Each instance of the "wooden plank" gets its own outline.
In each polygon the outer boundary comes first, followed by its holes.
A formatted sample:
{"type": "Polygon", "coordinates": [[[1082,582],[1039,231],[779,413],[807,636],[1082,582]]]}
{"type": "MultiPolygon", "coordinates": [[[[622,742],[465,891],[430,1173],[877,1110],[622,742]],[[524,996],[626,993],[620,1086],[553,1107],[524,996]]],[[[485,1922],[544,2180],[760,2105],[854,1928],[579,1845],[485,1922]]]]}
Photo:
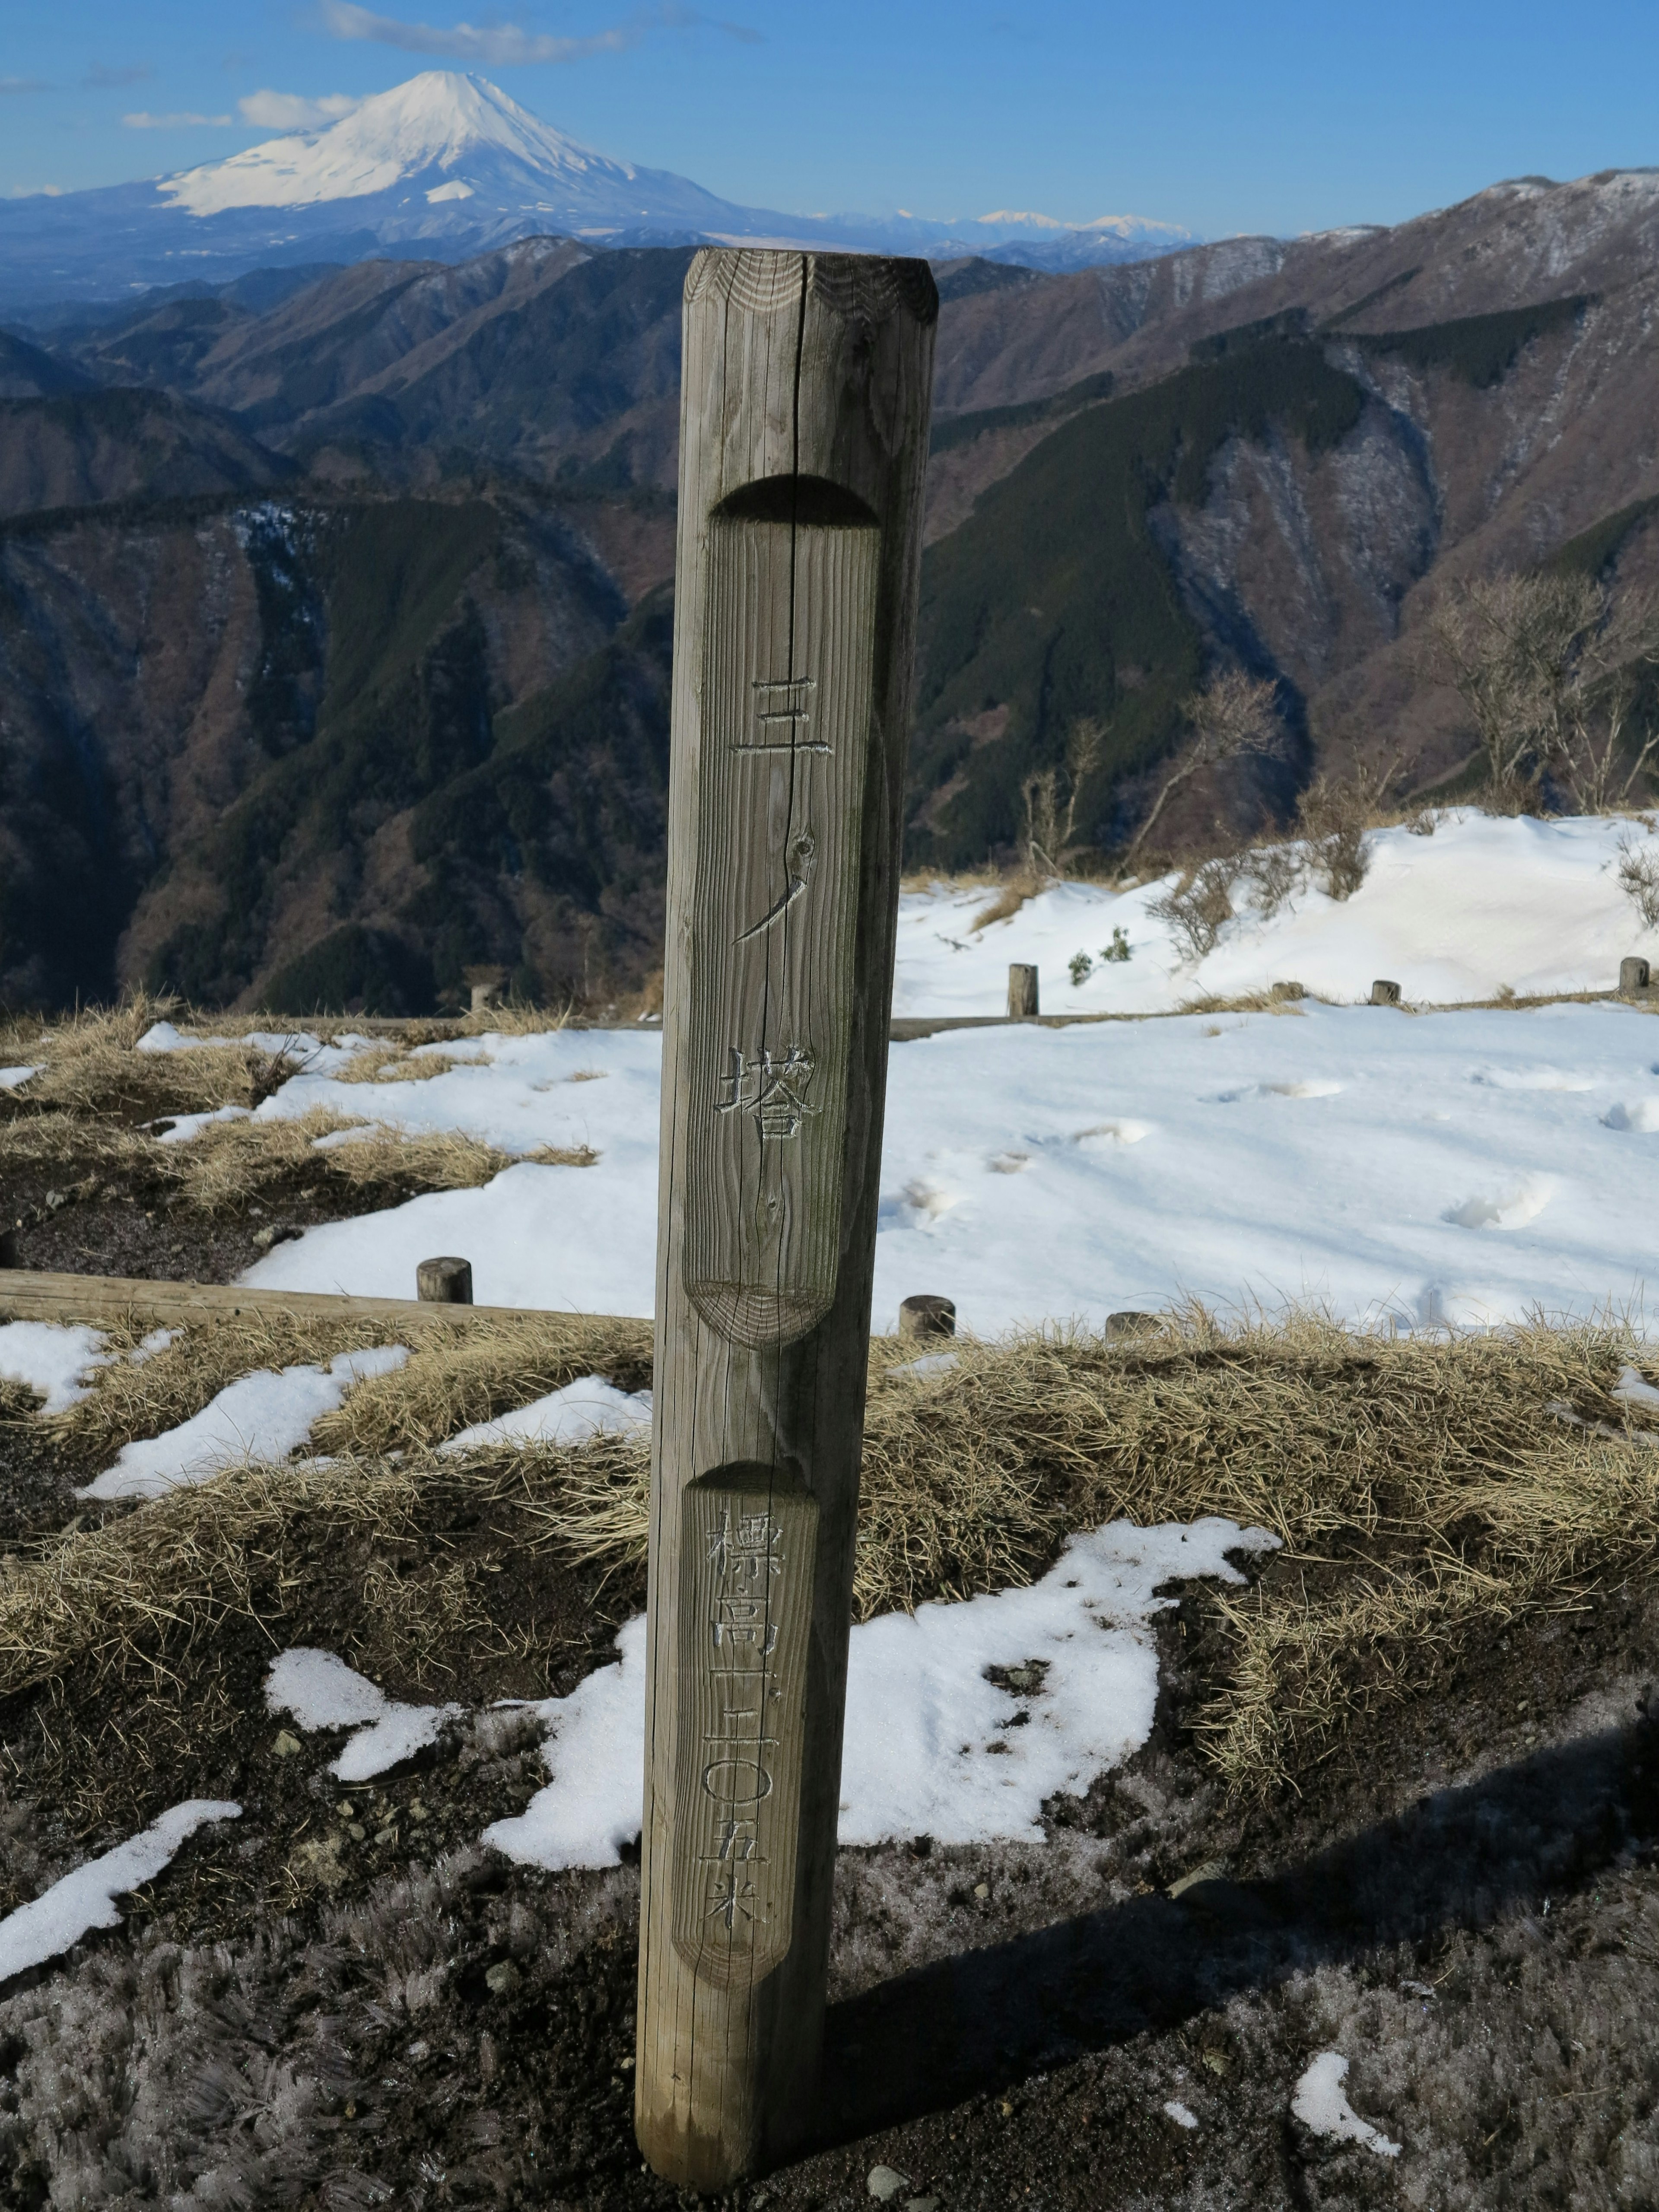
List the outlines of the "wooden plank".
{"type": "Polygon", "coordinates": [[[636,2133],[650,2165],[679,2185],[714,2191],[790,2154],[811,2130],[821,2051],[885,1078],[936,291],[925,264],[756,250],[704,251],[686,284],[672,745],[636,2133]]]}
{"type": "MultiPolygon", "coordinates": [[[[185,1324],[246,1316],[294,1316],[304,1318],[380,1318],[400,1328],[465,1328],[480,1322],[516,1321],[540,1316],[544,1310],[434,1304],[419,1301],[252,1289],[235,1286],[21,1270],[0,1270],[0,1320],[26,1319],[90,1324],[118,1322],[132,1316],[163,1324],[185,1324]]],[[[606,1327],[616,1326],[618,1316],[560,1313],[560,1318],[606,1327]]]]}

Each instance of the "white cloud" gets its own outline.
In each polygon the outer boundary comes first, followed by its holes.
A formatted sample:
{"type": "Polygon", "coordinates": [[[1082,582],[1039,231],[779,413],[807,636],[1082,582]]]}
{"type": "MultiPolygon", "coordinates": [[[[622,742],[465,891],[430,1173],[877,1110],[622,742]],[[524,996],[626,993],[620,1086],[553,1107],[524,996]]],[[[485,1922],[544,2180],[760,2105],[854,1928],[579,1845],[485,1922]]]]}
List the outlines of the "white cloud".
{"type": "Polygon", "coordinates": [[[580,39],[531,33],[514,25],[479,27],[463,22],[450,27],[405,23],[346,0],[323,0],[322,13],[326,28],[338,40],[374,41],[410,52],[497,64],[570,62],[599,52],[620,50],[637,43],[643,33],[638,25],[623,26],[580,39]]]}
{"type": "Polygon", "coordinates": [[[757,43],[761,34],[744,26],[708,18],[672,3],[637,15],[627,22],[582,38],[532,33],[514,25],[475,26],[464,21],[449,27],[403,21],[347,0],[320,0],[324,26],[337,40],[380,42],[404,51],[495,65],[573,62],[601,52],[623,51],[635,45],[656,27],[685,28],[708,25],[745,43],[757,43]]]}
{"type": "Polygon", "coordinates": [[[313,98],[264,88],[240,99],[237,104],[242,119],[251,125],[280,131],[305,131],[322,127],[353,112],[362,103],[358,98],[341,94],[313,98]]]}
{"type": "Polygon", "coordinates": [[[0,76],[0,95],[19,95],[43,91],[51,88],[46,82],[37,78],[10,76],[0,76]]]}
{"type": "Polygon", "coordinates": [[[234,119],[228,114],[211,116],[192,112],[182,112],[156,114],[141,111],[126,114],[121,118],[125,127],[140,130],[161,130],[194,127],[229,127],[234,119]]]}

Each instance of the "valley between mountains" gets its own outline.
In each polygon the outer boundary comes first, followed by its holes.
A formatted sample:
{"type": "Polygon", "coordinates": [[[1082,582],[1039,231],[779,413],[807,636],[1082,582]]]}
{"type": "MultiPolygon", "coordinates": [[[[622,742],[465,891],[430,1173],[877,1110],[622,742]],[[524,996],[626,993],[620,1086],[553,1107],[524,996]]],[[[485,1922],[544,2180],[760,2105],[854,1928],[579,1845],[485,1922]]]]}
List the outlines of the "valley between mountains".
{"type": "MultiPolygon", "coordinates": [[[[385,259],[281,270],[143,295],[130,307],[45,309],[0,333],[0,1000],[53,1006],[137,984],[228,1005],[417,1013],[458,1001],[469,966],[497,965],[526,997],[645,1004],[660,956],[681,293],[692,249],[532,237],[459,263],[385,259]]],[[[1311,778],[1396,762],[1399,788],[1458,797],[1474,744],[1453,695],[1429,681],[1423,648],[1430,611],[1463,579],[1555,565],[1638,588],[1659,569],[1652,322],[1659,299],[1659,174],[1634,171],[1561,185],[1524,179],[1392,229],[1234,240],[1060,274],[969,258],[938,267],[941,303],[908,859],[919,870],[963,871],[1006,863],[1023,848],[1027,779],[1066,768],[1078,866],[1123,852],[1183,731],[1182,702],[1218,668],[1271,679],[1283,733],[1275,752],[1194,776],[1158,825],[1166,855],[1217,849],[1288,819],[1311,778]]]]}

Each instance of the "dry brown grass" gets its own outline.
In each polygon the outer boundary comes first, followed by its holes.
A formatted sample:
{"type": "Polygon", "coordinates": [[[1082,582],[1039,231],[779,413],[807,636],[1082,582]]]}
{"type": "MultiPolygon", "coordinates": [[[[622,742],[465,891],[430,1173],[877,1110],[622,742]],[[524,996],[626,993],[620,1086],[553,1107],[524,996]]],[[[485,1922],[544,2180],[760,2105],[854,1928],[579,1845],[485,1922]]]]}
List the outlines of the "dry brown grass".
{"type": "Polygon", "coordinates": [[[283,1187],[343,1183],[361,1198],[383,1191],[390,1199],[418,1192],[478,1188],[520,1160],[536,1164],[579,1167],[594,1164],[599,1156],[592,1147],[543,1146],[516,1155],[457,1131],[406,1132],[319,1106],[293,1117],[252,1117],[209,1124],[185,1142],[172,1144],[115,1121],[54,1113],[23,1115],[0,1124],[0,1174],[62,1171],[110,1180],[123,1176],[164,1188],[170,1200],[210,1214],[238,1212],[283,1187]],[[319,1139],[343,1136],[349,1141],[319,1145],[319,1139]]]}
{"type": "MultiPolygon", "coordinates": [[[[1276,1533],[1286,1550],[1261,1589],[1243,1598],[1212,1597],[1231,1657],[1199,1722],[1205,1753],[1231,1787],[1252,1791],[1292,1783],[1338,1747],[1355,1719],[1420,1690],[1463,1638],[1523,1611],[1574,1604],[1597,1577],[1650,1571],[1659,1553],[1659,1454],[1612,1388],[1640,1352],[1623,1327],[1518,1328],[1481,1338],[1400,1341],[1355,1336],[1313,1316],[1226,1325],[1193,1308],[1128,1340],[1060,1330],[989,1346],[959,1340],[951,1368],[916,1374],[912,1346],[873,1345],[854,1585],[856,1615],[1019,1583],[1046,1569],[1065,1533],[1121,1516],[1145,1524],[1218,1514],[1276,1533]]],[[[644,1555],[649,1455],[641,1439],[606,1437],[586,1448],[433,1456],[441,1439],[594,1370],[636,1389],[648,1376],[648,1328],[549,1316],[422,1336],[401,1373],[366,1382],[313,1432],[334,1465],[246,1469],[44,1547],[0,1582],[0,1695],[73,1667],[155,1662],[253,1599],[254,1561],[351,1529],[408,1538],[447,1500],[505,1498],[567,1558],[620,1567],[644,1555]]],[[[60,1432],[111,1446],[185,1417],[235,1373],[386,1340],[386,1328],[250,1320],[195,1332],[143,1366],[112,1365],[60,1432]]],[[[419,1569],[407,1641],[422,1667],[460,1663],[474,1593],[439,1546],[419,1569]]]]}
{"type": "MultiPolygon", "coordinates": [[[[429,1447],[467,1427],[529,1402],[582,1376],[599,1374],[632,1390],[649,1384],[651,1324],[552,1313],[528,1314],[510,1321],[465,1320],[448,1328],[429,1311],[413,1327],[386,1317],[248,1312],[176,1330],[167,1348],[137,1363],[125,1355],[92,1372],[89,1395],[42,1425],[79,1455],[112,1454],[129,1442],[160,1434],[191,1418],[239,1376],[301,1364],[325,1364],[341,1353],[393,1342],[409,1346],[411,1358],[397,1373],[365,1381],[313,1431],[317,1449],[368,1457],[429,1447]]],[[[135,1340],[130,1331],[112,1330],[110,1349],[129,1356],[135,1340]]]]}
{"type": "MultiPolygon", "coordinates": [[[[185,1011],[177,1001],[140,992],[113,1009],[89,1009],[55,1019],[44,1030],[38,1022],[14,1024],[0,1033],[0,1058],[12,1064],[35,1063],[40,1072],[8,1099],[31,1114],[45,1109],[61,1114],[132,1121],[149,1116],[207,1110],[223,1104],[256,1105],[298,1066],[298,1058],[248,1043],[204,1044],[189,1050],[159,1054],[136,1051],[137,1040],[159,1020],[179,1021],[185,1011]]],[[[224,1036],[227,1029],[216,1021],[210,1034],[224,1036]]]]}

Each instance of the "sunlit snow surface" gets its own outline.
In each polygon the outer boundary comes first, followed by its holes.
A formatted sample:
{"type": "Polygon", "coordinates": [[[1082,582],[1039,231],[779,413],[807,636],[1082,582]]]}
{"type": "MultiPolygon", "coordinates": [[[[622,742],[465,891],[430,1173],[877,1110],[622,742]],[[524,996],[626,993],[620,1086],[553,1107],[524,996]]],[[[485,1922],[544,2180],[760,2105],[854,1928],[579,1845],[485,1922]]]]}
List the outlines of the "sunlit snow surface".
{"type": "Polygon", "coordinates": [[[40,1896],[0,1920],[0,1983],[64,1951],[91,1929],[117,1926],[122,1918],[114,1900],[163,1872],[182,1844],[205,1823],[240,1817],[241,1806],[233,1802],[192,1800],[171,1808],[137,1836],[71,1871],[40,1896]]]}
{"type": "Polygon", "coordinates": [[[356,1382],[398,1370],[410,1357],[406,1347],[394,1345],[341,1354],[325,1366],[304,1364],[278,1370],[258,1370],[225,1387],[200,1413],[168,1431],[125,1445],[113,1465],[76,1494],[96,1499],[149,1498],[210,1480],[226,1468],[248,1460],[282,1461],[305,1443],[313,1421],[340,1405],[356,1382]]]}
{"type": "Polygon", "coordinates": [[[421,1706],[397,1702],[333,1654],[313,1648],[294,1647],[281,1653],[268,1670],[265,1695],[270,1711],[289,1715],[304,1730],[348,1729],[353,1732],[329,1769],[340,1780],[355,1783],[379,1776],[434,1742],[444,1722],[462,1711],[459,1705],[421,1706]]]}
{"type": "MultiPolygon", "coordinates": [[[[1224,1305],[1320,1300],[1348,1320],[1486,1325],[1541,1308],[1559,1314],[1643,1304],[1659,1212],[1659,1023],[1624,1004],[1432,1014],[1308,1004],[1296,1012],[945,1033],[891,1048],[876,1261],[874,1324],[890,1329],[902,1297],[927,1291],[954,1298],[963,1329],[987,1335],[1021,1322],[1158,1306],[1189,1292],[1224,1305]]],[[[511,1150],[589,1144],[601,1157],[590,1169],[514,1164],[483,1189],[437,1193],[384,1212],[318,1228],[276,1249],[244,1279],[260,1287],[410,1297],[421,1259],[450,1251],[470,1258],[479,1303],[649,1316],[654,1284],[659,1039],[647,1032],[571,1032],[483,1041],[480,1060],[421,1083],[342,1085],[309,1075],[292,1080],[264,1110],[294,1114],[321,1103],[410,1128],[462,1127],[511,1150]]]]}
{"type": "Polygon", "coordinates": [[[64,1325],[32,1321],[15,1321],[0,1326],[0,1378],[21,1383],[44,1398],[43,1413],[62,1413],[88,1394],[88,1370],[107,1362],[103,1334],[84,1325],[64,1325]]]}
{"type": "MultiPolygon", "coordinates": [[[[1158,1586],[1188,1578],[1243,1579],[1226,1559],[1228,1551],[1262,1552],[1277,1543],[1268,1533],[1213,1518],[1146,1529],[1121,1522],[1070,1540],[1053,1571],[1034,1587],[882,1616],[851,1632],[838,1839],[845,1845],[926,1834],[942,1843],[1043,1839],[1042,1806],[1058,1792],[1083,1793],[1096,1777],[1130,1756],[1150,1735],[1157,1696],[1158,1662],[1147,1622],[1170,1601],[1152,1595],[1158,1586]],[[988,1668],[1018,1670],[1019,1692],[988,1679],[988,1668]]],[[[568,1698],[548,1700],[535,1709],[548,1723],[550,1782],[521,1814],[486,1829],[485,1838],[514,1859],[551,1869],[612,1864],[640,1830],[645,1692],[643,1616],[619,1633],[620,1662],[591,1674],[568,1698]]]]}
{"type": "Polygon", "coordinates": [[[1268,920],[1258,914],[1246,876],[1232,890],[1236,915],[1204,960],[1185,958],[1170,923],[1148,912],[1176,881],[1166,878],[1120,895],[1103,886],[1068,883],[1030,900],[1013,916],[975,933],[971,925],[996,896],[989,889],[907,893],[900,902],[894,1014],[994,1014],[1006,1012],[1006,967],[1014,961],[1037,965],[1043,1013],[1169,1011],[1200,996],[1237,996],[1285,980],[1343,1003],[1364,999],[1377,976],[1399,981],[1408,1003],[1437,1003],[1493,998],[1506,986],[1520,995],[1613,988],[1621,957],[1637,953],[1659,963],[1659,934],[1645,929],[1617,878],[1621,848],[1627,843],[1659,856],[1659,844],[1631,822],[1596,817],[1547,821],[1458,812],[1441,817],[1431,837],[1399,828],[1369,834],[1366,880],[1346,902],[1306,887],[1268,920]],[[1117,927],[1131,946],[1127,962],[1103,960],[1117,927]],[[1069,963],[1080,952],[1094,963],[1082,983],[1073,983],[1069,963]]]}
{"type": "MultiPolygon", "coordinates": [[[[1147,907],[1169,883],[1117,896],[1099,886],[1062,885],[975,933],[985,891],[908,894],[902,904],[896,1006],[902,1013],[995,1012],[1011,960],[1036,961],[1048,1011],[1165,1010],[1202,993],[1237,995],[1287,980],[1328,995],[1278,1011],[942,1032],[891,1049],[875,1277],[874,1324],[890,1328],[906,1295],[944,1292],[971,1333],[1199,1297],[1225,1308],[1318,1302],[1344,1320],[1393,1326],[1492,1325],[1540,1310],[1559,1316],[1617,1306],[1642,1325],[1659,1194],[1659,1030],[1645,1009],[1618,1003],[1419,1013],[1363,1005],[1376,976],[1399,981],[1411,1002],[1613,987],[1624,956],[1659,954],[1616,879],[1623,846],[1659,850],[1635,823],[1499,819],[1443,816],[1432,836],[1374,832],[1367,880],[1346,904],[1305,889],[1270,920],[1243,908],[1205,962],[1185,964],[1147,907]],[[1120,928],[1133,956],[1069,983],[1069,956],[1107,946],[1120,928]]],[[[318,1106],[411,1133],[457,1128],[521,1156],[541,1146],[592,1149],[592,1168],[514,1165],[483,1188],[438,1193],[280,1244],[244,1279],[259,1287],[409,1297],[419,1261],[442,1251],[469,1257],[479,1303],[647,1316],[653,1304],[660,1037],[652,1030],[568,1030],[422,1048],[463,1061],[424,1081],[342,1085],[324,1054],[259,1107],[261,1117],[294,1116],[318,1106]]]]}
{"type": "Polygon", "coordinates": [[[651,1393],[626,1394],[599,1377],[581,1377],[527,1405],[463,1430],[439,1447],[441,1452],[452,1454],[497,1445],[551,1444],[568,1447],[585,1443],[599,1433],[624,1433],[649,1428],[652,1413],[651,1393]]]}

